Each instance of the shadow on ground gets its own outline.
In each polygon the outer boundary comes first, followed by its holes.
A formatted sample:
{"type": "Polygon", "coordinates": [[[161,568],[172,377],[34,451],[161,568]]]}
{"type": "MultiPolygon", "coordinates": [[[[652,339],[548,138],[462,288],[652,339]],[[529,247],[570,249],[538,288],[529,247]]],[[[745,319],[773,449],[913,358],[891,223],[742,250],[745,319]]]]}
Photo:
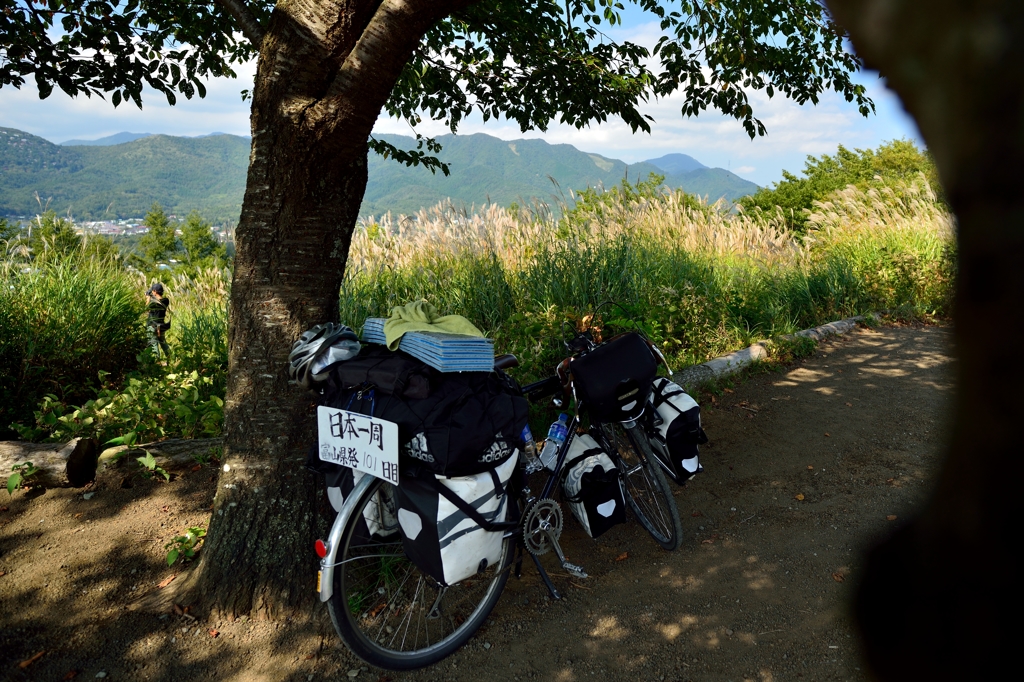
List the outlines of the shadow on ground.
{"type": "Polygon", "coordinates": [[[898,327],[859,331],[822,345],[814,356],[779,372],[754,376],[704,405],[704,423],[713,443],[703,454],[705,473],[676,493],[688,538],[677,552],[665,553],[632,521],[592,541],[570,520],[565,536],[567,553],[593,576],[581,582],[552,570],[565,599],[553,603],[527,561],[522,580],[511,579],[490,620],[462,650],[433,668],[402,675],[368,668],[341,647],[323,616],[311,623],[196,622],[183,615],[139,613],[128,608],[138,595],[173,573],[165,567],[163,544],[186,527],[207,520],[216,472],[205,467],[168,484],[140,481],[132,488],[103,487],[87,502],[80,491],[53,490],[36,499],[13,498],[0,513],[0,594],[0,667],[6,680],[60,679],[75,669],[84,680],[103,670],[109,679],[311,680],[316,679],[423,680],[534,679],[569,681],[612,678],[686,680],[865,679],[846,604],[856,583],[864,545],[910,515],[923,501],[938,467],[952,385],[951,332],[940,327],[898,327]],[[23,670],[17,665],[41,651],[43,656],[23,670]]]}

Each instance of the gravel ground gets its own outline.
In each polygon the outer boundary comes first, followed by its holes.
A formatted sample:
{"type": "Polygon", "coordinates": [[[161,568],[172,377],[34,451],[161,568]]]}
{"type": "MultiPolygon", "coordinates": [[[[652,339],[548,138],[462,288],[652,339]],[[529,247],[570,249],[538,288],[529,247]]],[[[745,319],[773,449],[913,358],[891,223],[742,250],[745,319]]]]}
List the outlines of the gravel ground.
{"type": "Polygon", "coordinates": [[[592,541],[570,520],[563,541],[568,555],[592,576],[584,581],[555,576],[565,600],[551,601],[528,561],[521,580],[511,579],[490,620],[461,651],[432,668],[403,675],[371,669],[344,651],[324,617],[315,623],[210,622],[175,613],[158,615],[131,609],[133,602],[175,573],[166,567],[164,544],[188,526],[207,522],[217,473],[207,466],[184,472],[169,483],[105,476],[89,490],[56,489],[37,495],[19,492],[0,503],[0,680],[112,679],[312,680],[316,679],[419,680],[535,679],[568,682],[591,679],[700,680],[866,679],[846,605],[856,582],[866,544],[910,516],[923,501],[939,464],[945,415],[952,392],[951,332],[943,327],[864,328],[822,344],[814,355],[782,371],[752,376],[704,405],[704,425],[713,443],[702,452],[705,472],[675,496],[689,537],[677,552],[664,552],[632,521],[592,541]]]}

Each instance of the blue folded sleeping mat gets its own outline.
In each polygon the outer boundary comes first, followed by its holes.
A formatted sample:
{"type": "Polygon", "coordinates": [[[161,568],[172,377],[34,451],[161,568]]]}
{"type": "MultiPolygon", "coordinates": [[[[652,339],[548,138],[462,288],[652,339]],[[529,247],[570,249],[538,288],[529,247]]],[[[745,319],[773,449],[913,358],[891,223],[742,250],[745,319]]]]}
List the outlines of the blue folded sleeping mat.
{"type": "MultiPolygon", "coordinates": [[[[494,354],[493,341],[489,339],[458,334],[453,334],[415,331],[406,333],[402,336],[399,346],[400,350],[420,360],[441,372],[492,371],[494,366],[494,354]]],[[[362,338],[365,342],[385,345],[384,318],[368,318],[364,324],[362,338]]]]}

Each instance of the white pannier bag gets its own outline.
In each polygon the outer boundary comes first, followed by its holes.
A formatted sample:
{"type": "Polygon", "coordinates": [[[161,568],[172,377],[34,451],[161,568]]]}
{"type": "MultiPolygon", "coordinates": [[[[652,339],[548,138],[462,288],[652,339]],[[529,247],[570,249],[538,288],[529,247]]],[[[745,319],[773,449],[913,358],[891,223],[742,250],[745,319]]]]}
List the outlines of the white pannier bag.
{"type": "Polygon", "coordinates": [[[410,467],[401,473],[397,494],[397,518],[406,554],[415,565],[443,585],[452,585],[476,574],[500,561],[504,533],[515,524],[505,523],[511,501],[506,489],[517,463],[519,454],[517,449],[514,454],[495,468],[474,475],[454,477],[435,475],[424,468],[410,467]]]}
{"type": "Polygon", "coordinates": [[[706,443],[708,439],[701,426],[699,406],[680,386],[660,376],[654,382],[649,402],[653,409],[653,429],[648,433],[651,444],[657,456],[665,465],[666,470],[676,483],[682,484],[703,470],[699,462],[698,445],[706,443]]]}
{"type": "Polygon", "coordinates": [[[563,470],[564,479],[562,485],[563,496],[573,514],[590,537],[598,537],[613,526],[626,521],[622,491],[619,482],[619,472],[613,461],[589,434],[575,435],[569,446],[563,470]]]}

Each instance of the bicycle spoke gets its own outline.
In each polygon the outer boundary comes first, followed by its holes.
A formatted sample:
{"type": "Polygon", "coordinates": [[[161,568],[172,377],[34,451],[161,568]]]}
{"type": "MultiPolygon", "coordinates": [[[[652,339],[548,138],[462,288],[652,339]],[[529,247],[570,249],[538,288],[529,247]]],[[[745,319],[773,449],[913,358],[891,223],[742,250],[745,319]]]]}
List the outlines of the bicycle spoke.
{"type": "Polygon", "coordinates": [[[628,429],[622,424],[607,424],[603,427],[608,443],[615,452],[620,472],[622,486],[627,502],[637,519],[665,549],[675,549],[680,542],[681,528],[674,499],[658,463],[650,452],[646,437],[637,426],[628,429]]]}
{"type": "Polygon", "coordinates": [[[328,604],[335,628],[352,651],[371,664],[394,670],[418,668],[442,659],[463,643],[483,622],[497,600],[508,576],[513,538],[505,538],[500,560],[480,574],[444,589],[406,558],[398,536],[371,535],[364,519],[370,518],[372,527],[384,520],[382,515],[388,499],[381,491],[385,483],[376,483],[364,492],[341,538],[336,562],[334,594],[328,604]],[[428,618],[436,603],[436,618],[428,618]]]}

